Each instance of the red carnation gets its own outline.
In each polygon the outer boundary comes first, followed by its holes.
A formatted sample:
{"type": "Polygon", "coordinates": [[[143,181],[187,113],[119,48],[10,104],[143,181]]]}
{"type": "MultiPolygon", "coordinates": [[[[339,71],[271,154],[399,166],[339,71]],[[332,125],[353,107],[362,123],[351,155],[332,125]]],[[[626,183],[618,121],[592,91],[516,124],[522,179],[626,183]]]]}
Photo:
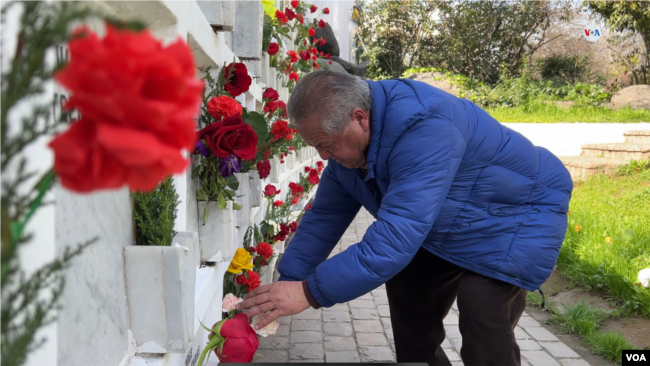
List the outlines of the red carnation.
{"type": "Polygon", "coordinates": [[[297,0],[292,0],[290,3],[293,8],[297,8],[299,5],[299,1],[297,0]]]}
{"type": "Polygon", "coordinates": [[[305,172],[308,173],[312,170],[311,169],[309,166],[305,166],[304,169],[305,172]]]}
{"type": "Polygon", "coordinates": [[[325,28],[326,26],[325,20],[324,22],[321,18],[321,20],[319,20],[318,25],[321,28],[325,28]]]}
{"type": "Polygon", "coordinates": [[[288,149],[291,151],[295,150],[294,149],[291,145],[288,149]]]}
{"type": "Polygon", "coordinates": [[[303,60],[308,61],[310,59],[311,55],[308,51],[302,50],[304,51],[300,51],[300,56],[303,60]]]}
{"type": "Polygon", "coordinates": [[[259,162],[258,161],[257,166],[258,174],[260,179],[265,179],[270,174],[271,166],[269,161],[267,160],[263,160],[265,161],[259,162]]]}
{"type": "Polygon", "coordinates": [[[289,225],[291,232],[296,232],[297,228],[297,223],[294,221],[292,221],[289,225]]]}
{"type": "Polygon", "coordinates": [[[317,169],[319,173],[322,172],[323,168],[324,167],[318,167],[317,169]]]}
{"type": "Polygon", "coordinates": [[[302,15],[303,14],[298,14],[300,13],[296,14],[296,19],[302,24],[304,24],[304,19],[302,15]]]}
{"type": "Polygon", "coordinates": [[[234,99],[227,96],[223,95],[218,97],[214,97],[209,101],[207,106],[208,112],[211,116],[220,121],[223,118],[228,117],[235,114],[242,114],[242,106],[234,99]]]}
{"type": "Polygon", "coordinates": [[[325,38],[321,38],[320,41],[320,45],[322,46],[326,44],[326,40],[325,38]]]}
{"type": "Polygon", "coordinates": [[[324,56],[328,59],[331,59],[331,55],[332,54],[328,53],[324,56]]]}
{"type": "Polygon", "coordinates": [[[296,16],[296,15],[291,9],[287,8],[285,8],[285,14],[288,19],[289,20],[293,20],[296,16]]]}
{"type": "Polygon", "coordinates": [[[316,5],[311,5],[310,8],[311,13],[313,13],[317,11],[318,7],[314,6],[316,5]]]}
{"type": "Polygon", "coordinates": [[[284,204],[283,201],[279,200],[276,200],[274,203],[274,205],[275,207],[279,207],[283,205],[284,204]]]}
{"type": "Polygon", "coordinates": [[[316,33],[314,28],[310,28],[308,31],[309,36],[311,37],[315,36],[315,32],[316,33]]]}
{"type": "Polygon", "coordinates": [[[256,248],[254,247],[249,247],[248,251],[251,253],[255,253],[256,252],[256,248]]]}
{"type": "Polygon", "coordinates": [[[296,195],[292,200],[292,204],[294,205],[298,203],[299,199],[298,195],[297,197],[296,195]]]}
{"type": "Polygon", "coordinates": [[[323,9],[323,13],[325,14],[329,14],[330,12],[329,7],[328,9],[327,7],[323,9]]]}
{"type": "Polygon", "coordinates": [[[248,287],[248,292],[250,292],[261,285],[261,281],[259,275],[254,271],[248,271],[244,274],[239,275],[235,278],[238,285],[247,285],[248,287]],[[245,276],[247,275],[248,277],[245,276]]]}
{"type": "Polygon", "coordinates": [[[226,118],[221,122],[215,122],[209,125],[198,132],[199,138],[203,139],[216,157],[223,158],[229,157],[233,154],[241,159],[248,160],[252,160],[255,156],[257,152],[257,146],[258,140],[257,135],[251,126],[247,124],[242,120],[241,115],[237,114],[226,118]]]}
{"type": "Polygon", "coordinates": [[[296,72],[292,72],[291,74],[290,72],[289,79],[297,82],[299,78],[298,74],[296,72]]]}
{"type": "Polygon", "coordinates": [[[271,42],[267,51],[267,53],[271,56],[272,56],[276,55],[279,50],[279,46],[278,43],[274,42],[271,42]]]}
{"type": "Polygon", "coordinates": [[[275,195],[280,193],[280,190],[276,190],[276,187],[270,184],[269,184],[265,187],[264,191],[264,195],[270,198],[273,198],[275,195]]]}
{"type": "Polygon", "coordinates": [[[227,82],[224,87],[225,90],[229,92],[232,97],[236,97],[249,90],[249,88],[252,83],[252,78],[248,74],[245,64],[241,63],[232,63],[226,67],[224,71],[224,77],[226,78],[227,82]]]}
{"type": "Polygon", "coordinates": [[[281,25],[286,24],[288,21],[286,16],[285,13],[281,12],[280,10],[276,10],[275,16],[277,18],[281,25]]]}
{"type": "Polygon", "coordinates": [[[270,102],[276,101],[279,99],[279,95],[277,91],[275,89],[271,88],[267,88],[262,95],[263,99],[269,99],[270,102]]]}
{"type": "Polygon", "coordinates": [[[290,62],[293,63],[297,62],[299,59],[299,57],[296,51],[293,50],[287,51],[286,55],[287,54],[290,58],[290,62]]]}
{"type": "Polygon", "coordinates": [[[274,138],[274,140],[290,139],[294,136],[291,135],[292,131],[292,129],[288,127],[288,122],[283,120],[278,120],[278,121],[274,123],[272,127],[271,132],[274,138]]]}
{"type": "MultiPolygon", "coordinates": [[[[287,107],[285,102],[280,100],[276,102],[277,104],[277,109],[281,111],[282,111],[281,117],[285,118],[286,116],[287,118],[287,113],[286,109],[287,107]]],[[[298,130],[294,130],[294,133],[298,132],[296,131],[298,130]]]]}
{"type": "Polygon", "coordinates": [[[316,165],[319,167],[323,167],[323,165],[324,165],[322,161],[317,161],[316,165]]]}
{"type": "Polygon", "coordinates": [[[269,243],[265,242],[260,242],[257,246],[257,252],[262,258],[267,259],[268,259],[273,256],[273,249],[269,243]]]}
{"type": "Polygon", "coordinates": [[[305,207],[304,211],[305,211],[309,210],[312,206],[312,204],[310,203],[305,207]]]}
{"type": "Polygon", "coordinates": [[[332,61],[329,61],[328,64],[332,64],[332,61]]]}
{"type": "Polygon", "coordinates": [[[315,53],[312,58],[313,60],[317,60],[318,58],[318,57],[315,53]]]}
{"type": "Polygon", "coordinates": [[[49,145],[54,151],[54,169],[66,188],[80,192],[88,192],[95,189],[118,188],[127,183],[132,190],[152,190],[165,176],[184,170],[188,161],[179,153],[183,148],[193,152],[196,139],[194,120],[204,83],[195,77],[196,69],[191,51],[182,40],[165,47],[147,31],[119,30],[110,25],[106,25],[106,36],[102,39],[86,27],[78,28],[69,44],[71,62],[55,74],[55,79],[73,94],[64,107],[69,110],[77,108],[82,116],[80,120],[71,124],[68,130],[55,138],[49,145]]]}
{"type": "Polygon", "coordinates": [[[310,170],[308,179],[307,179],[309,183],[315,185],[319,183],[319,179],[318,170],[314,169],[312,170],[310,170]]]}

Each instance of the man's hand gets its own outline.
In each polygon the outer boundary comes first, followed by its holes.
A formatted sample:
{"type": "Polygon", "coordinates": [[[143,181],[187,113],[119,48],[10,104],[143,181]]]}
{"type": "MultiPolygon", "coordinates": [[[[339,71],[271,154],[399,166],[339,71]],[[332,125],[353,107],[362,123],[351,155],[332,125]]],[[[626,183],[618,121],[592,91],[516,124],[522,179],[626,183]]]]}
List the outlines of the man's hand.
{"type": "Polygon", "coordinates": [[[255,330],[261,329],[273,321],[282,316],[287,316],[299,313],[311,307],[304,293],[301,281],[280,281],[275,283],[259,287],[247,294],[244,301],[236,305],[237,310],[251,308],[244,313],[250,318],[263,313],[273,310],[272,312],[254,325],[255,330]]]}

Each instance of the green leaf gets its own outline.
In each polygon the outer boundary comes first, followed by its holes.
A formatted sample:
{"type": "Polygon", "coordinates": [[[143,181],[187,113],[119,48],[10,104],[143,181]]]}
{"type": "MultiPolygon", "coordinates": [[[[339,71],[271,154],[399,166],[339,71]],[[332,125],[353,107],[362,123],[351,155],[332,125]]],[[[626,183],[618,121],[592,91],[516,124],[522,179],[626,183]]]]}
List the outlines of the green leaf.
{"type": "Polygon", "coordinates": [[[229,190],[225,189],[227,190],[224,190],[224,192],[230,201],[231,200],[233,199],[233,193],[229,190]]]}
{"type": "Polygon", "coordinates": [[[208,195],[207,194],[203,189],[199,189],[195,192],[197,192],[197,197],[196,197],[198,201],[208,201],[209,199],[208,195]]]}
{"type": "Polygon", "coordinates": [[[226,178],[226,185],[233,190],[237,190],[239,186],[239,182],[236,176],[234,174],[226,178]]]}
{"type": "Polygon", "coordinates": [[[233,202],[233,209],[236,210],[240,210],[242,209],[242,205],[239,204],[235,202],[233,202]]]}
{"type": "Polygon", "coordinates": [[[268,134],[268,126],[264,116],[257,112],[251,112],[247,114],[248,119],[244,122],[252,126],[257,135],[259,142],[265,141],[268,134]]]}
{"type": "Polygon", "coordinates": [[[197,166],[194,170],[193,168],[192,175],[192,179],[194,179],[198,177],[200,173],[200,170],[201,166],[197,166]]]}
{"type": "Polygon", "coordinates": [[[220,193],[218,196],[218,207],[221,209],[226,209],[227,205],[226,206],[226,202],[224,198],[220,193]]]}
{"type": "Polygon", "coordinates": [[[208,206],[208,204],[207,203],[204,209],[203,224],[204,225],[206,225],[209,213],[208,206]]]}

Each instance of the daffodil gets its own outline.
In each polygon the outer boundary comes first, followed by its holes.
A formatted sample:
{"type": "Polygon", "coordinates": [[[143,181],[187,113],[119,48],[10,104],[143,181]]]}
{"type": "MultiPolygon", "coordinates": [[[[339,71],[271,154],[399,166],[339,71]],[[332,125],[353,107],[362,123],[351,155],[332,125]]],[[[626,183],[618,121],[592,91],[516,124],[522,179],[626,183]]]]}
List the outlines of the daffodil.
{"type": "Polygon", "coordinates": [[[574,227],[575,232],[580,233],[582,230],[582,226],[580,224],[576,224],[574,227]]]}

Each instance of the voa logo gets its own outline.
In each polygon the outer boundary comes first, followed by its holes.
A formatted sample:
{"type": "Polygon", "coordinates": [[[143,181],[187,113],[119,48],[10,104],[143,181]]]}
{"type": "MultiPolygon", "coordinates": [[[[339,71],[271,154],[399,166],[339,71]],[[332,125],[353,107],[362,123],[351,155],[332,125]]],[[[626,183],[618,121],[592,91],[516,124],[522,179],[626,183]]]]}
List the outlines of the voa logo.
{"type": "Polygon", "coordinates": [[[634,365],[632,366],[649,365],[650,363],[650,350],[622,350],[622,366],[627,366],[634,365]]]}
{"type": "Polygon", "coordinates": [[[601,36],[601,30],[599,26],[595,24],[592,23],[584,27],[583,31],[583,35],[585,39],[591,42],[596,42],[601,36]]]}
{"type": "Polygon", "coordinates": [[[644,354],[626,354],[627,361],[632,361],[636,362],[643,361],[647,361],[644,354]]]}

